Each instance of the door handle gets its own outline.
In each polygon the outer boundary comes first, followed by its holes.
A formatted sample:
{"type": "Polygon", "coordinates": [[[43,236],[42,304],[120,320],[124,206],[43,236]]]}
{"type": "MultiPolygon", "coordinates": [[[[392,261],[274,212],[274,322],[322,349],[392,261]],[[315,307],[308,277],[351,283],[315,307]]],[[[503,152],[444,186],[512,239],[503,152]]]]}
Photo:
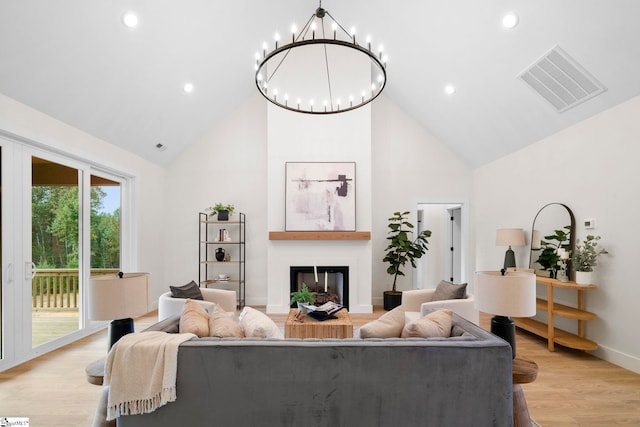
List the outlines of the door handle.
{"type": "Polygon", "coordinates": [[[36,265],[32,262],[25,262],[25,269],[24,273],[25,277],[25,280],[31,280],[36,276],[37,268],[36,270],[36,265]]]}
{"type": "Polygon", "coordinates": [[[14,279],[14,271],[12,262],[7,264],[6,273],[6,283],[13,283],[14,279]]]}

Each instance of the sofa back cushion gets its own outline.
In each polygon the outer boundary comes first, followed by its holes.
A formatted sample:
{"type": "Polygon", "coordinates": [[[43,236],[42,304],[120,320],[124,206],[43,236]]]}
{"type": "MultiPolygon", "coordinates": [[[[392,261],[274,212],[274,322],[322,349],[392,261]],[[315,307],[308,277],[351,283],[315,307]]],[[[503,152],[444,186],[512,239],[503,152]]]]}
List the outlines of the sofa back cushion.
{"type": "Polygon", "coordinates": [[[230,312],[218,311],[218,312],[211,314],[209,318],[209,337],[228,338],[232,337],[239,338],[243,338],[244,334],[240,326],[238,318],[234,312],[230,312]]]}
{"type": "Polygon", "coordinates": [[[185,302],[180,319],[179,331],[182,333],[192,333],[199,337],[204,337],[209,336],[209,315],[203,307],[195,301],[188,298],[185,302]]]}
{"type": "Polygon", "coordinates": [[[443,337],[447,337],[451,336],[453,310],[444,309],[435,311],[423,317],[409,323],[403,328],[401,336],[403,338],[417,337],[420,338],[443,337]]]}
{"type": "Polygon", "coordinates": [[[399,338],[405,325],[405,313],[402,306],[399,306],[384,314],[377,319],[367,323],[360,328],[360,338],[399,338]]]}
{"type": "Polygon", "coordinates": [[[240,325],[246,337],[263,338],[270,338],[285,339],[283,334],[273,320],[263,313],[250,307],[245,306],[239,317],[240,321],[240,325]]]}

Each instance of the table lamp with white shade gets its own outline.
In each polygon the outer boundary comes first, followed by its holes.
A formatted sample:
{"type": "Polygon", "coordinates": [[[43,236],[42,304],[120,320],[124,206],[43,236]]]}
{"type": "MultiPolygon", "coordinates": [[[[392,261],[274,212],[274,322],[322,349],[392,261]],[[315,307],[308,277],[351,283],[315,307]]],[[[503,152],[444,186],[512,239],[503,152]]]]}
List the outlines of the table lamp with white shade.
{"type": "Polygon", "coordinates": [[[506,269],[510,267],[516,267],[515,254],[511,247],[514,246],[525,246],[525,241],[524,230],[516,228],[506,228],[502,229],[498,229],[496,233],[496,246],[508,246],[505,256],[504,264],[503,268],[506,269]]]}
{"type": "Polygon", "coordinates": [[[123,336],[134,331],[133,318],[145,314],[149,311],[150,273],[121,273],[114,274],[90,276],[88,290],[88,317],[92,320],[111,320],[109,327],[109,349],[123,336]]]}
{"type": "Polygon", "coordinates": [[[476,296],[476,308],[480,311],[495,315],[491,320],[491,332],[508,342],[512,348],[512,355],[515,359],[516,349],[515,324],[511,317],[530,317],[536,315],[536,282],[534,274],[525,272],[502,271],[481,271],[475,273],[474,287],[476,296]]]}

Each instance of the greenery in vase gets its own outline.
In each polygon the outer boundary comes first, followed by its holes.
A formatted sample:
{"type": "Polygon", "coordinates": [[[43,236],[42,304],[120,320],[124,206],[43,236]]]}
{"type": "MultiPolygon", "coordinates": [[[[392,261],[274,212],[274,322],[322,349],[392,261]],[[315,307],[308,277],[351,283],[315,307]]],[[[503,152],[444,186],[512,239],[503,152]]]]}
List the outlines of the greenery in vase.
{"type": "Polygon", "coordinates": [[[298,302],[311,305],[315,302],[315,298],[316,292],[310,292],[307,285],[303,282],[300,290],[291,293],[290,305],[298,302]]]}
{"type": "Polygon", "coordinates": [[[542,250],[536,262],[542,266],[544,270],[549,270],[554,278],[557,275],[560,259],[559,249],[563,249],[568,252],[571,250],[570,239],[570,235],[571,225],[566,225],[563,230],[555,230],[553,235],[544,236],[545,240],[541,240],[540,243],[542,250]]]}
{"type": "Polygon", "coordinates": [[[594,267],[597,265],[597,257],[602,254],[607,254],[608,252],[604,248],[597,249],[598,241],[602,238],[599,236],[587,235],[585,240],[580,244],[579,239],[572,255],[573,264],[575,271],[588,272],[592,272],[594,267]]]}
{"type": "Polygon", "coordinates": [[[211,216],[216,215],[218,212],[226,210],[230,216],[233,214],[234,210],[234,205],[232,204],[227,204],[217,203],[213,206],[206,209],[209,211],[211,216]]]}
{"type": "Polygon", "coordinates": [[[408,261],[414,269],[416,266],[415,260],[422,257],[428,249],[428,239],[432,234],[430,230],[424,230],[413,240],[411,240],[411,234],[414,227],[405,217],[411,213],[407,211],[402,213],[396,211],[389,220],[388,228],[390,229],[388,238],[386,239],[390,241],[385,251],[383,262],[388,263],[387,273],[393,276],[393,281],[392,292],[396,292],[396,283],[398,274],[404,276],[402,269],[408,261]]]}

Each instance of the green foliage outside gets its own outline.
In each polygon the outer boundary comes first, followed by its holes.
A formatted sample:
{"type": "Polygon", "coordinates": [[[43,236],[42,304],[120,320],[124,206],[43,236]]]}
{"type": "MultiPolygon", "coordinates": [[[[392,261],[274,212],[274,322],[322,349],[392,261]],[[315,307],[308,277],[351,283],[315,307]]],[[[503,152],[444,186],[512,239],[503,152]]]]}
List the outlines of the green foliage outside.
{"type": "MultiPolygon", "coordinates": [[[[41,186],[32,188],[32,258],[38,269],[67,268],[78,268],[79,260],[78,187],[46,186],[41,186]]],[[[113,213],[100,212],[105,192],[99,187],[91,187],[90,199],[91,213],[91,268],[118,268],[120,263],[120,208],[113,213]]]]}

